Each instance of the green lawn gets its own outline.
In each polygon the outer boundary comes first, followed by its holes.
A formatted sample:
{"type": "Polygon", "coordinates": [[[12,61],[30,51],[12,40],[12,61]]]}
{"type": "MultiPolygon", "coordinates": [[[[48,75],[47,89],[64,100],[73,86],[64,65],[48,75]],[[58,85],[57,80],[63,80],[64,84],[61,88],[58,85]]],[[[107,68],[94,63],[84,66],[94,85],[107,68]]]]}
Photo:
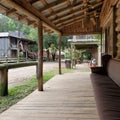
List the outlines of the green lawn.
{"type": "MultiPolygon", "coordinates": [[[[37,89],[37,80],[34,76],[32,79],[22,85],[17,86],[9,89],[9,95],[4,97],[0,97],[0,113],[7,109],[11,106],[19,101],[36,89],[37,89]]],[[[44,83],[51,79],[53,77],[57,74],[58,74],[58,69],[53,69],[55,70],[52,70],[48,72],[44,73],[43,77],[44,79],[44,83]]],[[[62,69],[62,73],[72,72],[74,70],[70,69],[62,69]]]]}

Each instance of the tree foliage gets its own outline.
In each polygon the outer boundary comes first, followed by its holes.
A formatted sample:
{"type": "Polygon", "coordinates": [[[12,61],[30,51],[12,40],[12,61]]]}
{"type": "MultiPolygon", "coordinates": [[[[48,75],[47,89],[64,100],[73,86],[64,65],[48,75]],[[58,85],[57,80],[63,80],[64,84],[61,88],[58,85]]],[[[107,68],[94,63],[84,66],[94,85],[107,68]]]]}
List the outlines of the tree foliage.
{"type": "MultiPolygon", "coordinates": [[[[38,42],[38,34],[37,30],[33,28],[19,22],[15,20],[13,20],[1,14],[0,15],[0,32],[16,31],[20,31],[21,32],[25,35],[26,35],[28,39],[30,39],[37,42],[36,43],[38,42]]],[[[59,43],[59,38],[57,34],[53,33],[54,34],[45,34],[43,38],[44,38],[43,44],[44,42],[44,48],[48,49],[49,48],[51,43],[53,43],[56,48],[58,49],[58,43],[59,45],[58,41],[59,43]]],[[[68,37],[64,36],[62,38],[62,49],[66,49],[65,48],[70,46],[67,40],[72,37],[68,37]]],[[[34,48],[37,49],[37,48],[38,47],[34,48]]]]}

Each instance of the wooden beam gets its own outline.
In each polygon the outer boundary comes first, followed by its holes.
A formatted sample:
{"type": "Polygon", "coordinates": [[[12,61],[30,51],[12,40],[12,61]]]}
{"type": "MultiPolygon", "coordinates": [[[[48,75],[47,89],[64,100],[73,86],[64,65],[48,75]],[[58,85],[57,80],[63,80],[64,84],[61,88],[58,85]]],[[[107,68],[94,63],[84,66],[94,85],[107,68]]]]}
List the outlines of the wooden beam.
{"type": "MultiPolygon", "coordinates": [[[[55,18],[56,19],[52,19],[53,23],[57,23],[54,21],[60,20],[58,19],[63,19],[69,16],[70,16],[75,13],[77,13],[81,14],[79,13],[83,14],[85,10],[86,11],[90,9],[89,8],[85,8],[81,10],[80,9],[79,7],[78,9],[74,10],[72,10],[74,11],[67,14],[65,14],[61,16],[57,19],[55,18]]],[[[99,3],[93,6],[94,8],[99,6],[102,5],[102,2],[99,3]]],[[[98,8],[97,7],[97,9],[98,9],[98,8]]]]}
{"type": "MultiPolygon", "coordinates": [[[[85,15],[80,15],[82,16],[79,15],[75,17],[74,18],[74,19],[65,20],[61,20],[62,23],[62,24],[66,24],[64,25],[67,26],[76,22],[83,20],[83,17],[84,19],[85,15]]],[[[92,12],[87,15],[90,15],[92,17],[94,17],[94,15],[91,15],[94,13],[92,12]]],[[[56,26],[59,27],[62,25],[60,25],[61,23],[59,23],[57,24],[56,22],[56,26]]],[[[65,26],[62,26],[62,28],[63,27],[65,26]]]]}
{"type": "Polygon", "coordinates": [[[39,20],[40,19],[33,14],[28,11],[21,6],[16,3],[12,0],[7,0],[7,3],[13,8],[17,8],[15,9],[22,13],[24,13],[24,15],[28,16],[32,19],[33,19],[38,22],[39,20]]]}
{"type": "Polygon", "coordinates": [[[0,8],[6,11],[8,10],[8,9],[0,4],[0,8]]]}
{"type": "MultiPolygon", "coordinates": [[[[44,6],[48,5],[48,4],[45,0],[41,0],[41,1],[44,6]]],[[[51,7],[50,9],[49,7],[48,11],[51,13],[55,13],[51,7]]],[[[56,19],[58,16],[55,14],[56,19]]]]}
{"type": "Polygon", "coordinates": [[[29,2],[31,3],[29,4],[33,4],[41,0],[33,0],[29,2]]]}
{"type": "Polygon", "coordinates": [[[8,95],[8,69],[6,67],[1,70],[0,71],[0,96],[4,96],[8,95]]]}
{"type": "Polygon", "coordinates": [[[28,25],[30,26],[36,23],[36,21],[28,21],[28,25]]]}
{"type": "Polygon", "coordinates": [[[23,62],[21,63],[9,63],[1,64],[0,67],[0,96],[4,96],[8,95],[8,69],[10,69],[22,67],[28,66],[37,65],[37,62],[23,62]]]}
{"type": "Polygon", "coordinates": [[[39,10],[41,12],[48,9],[56,6],[65,2],[67,1],[65,0],[59,0],[55,1],[47,5],[39,10]]]}
{"type": "MultiPolygon", "coordinates": [[[[74,12],[73,8],[71,8],[69,9],[70,13],[73,13],[73,14],[72,15],[73,20],[75,16],[77,16],[72,12],[74,12]]],[[[72,3],[71,4],[70,0],[67,0],[68,4],[69,7],[72,3]]]]}
{"type": "Polygon", "coordinates": [[[23,16],[19,16],[18,20],[21,21],[27,18],[29,16],[24,15],[23,16]]]}
{"type": "Polygon", "coordinates": [[[59,33],[59,31],[53,23],[46,18],[35,8],[28,2],[23,0],[19,1],[16,0],[16,1],[11,0],[7,0],[7,3],[14,8],[25,15],[38,22],[40,18],[44,23],[46,25],[50,27],[48,28],[53,28],[51,29],[59,33]]]}
{"type": "Polygon", "coordinates": [[[67,7],[59,10],[54,13],[50,14],[51,15],[45,16],[48,18],[56,14],[58,14],[70,9],[71,8],[77,7],[77,6],[81,5],[82,7],[81,2],[82,4],[81,0],[80,2],[75,4],[74,6],[72,5],[70,5],[67,7]]]}
{"type": "Polygon", "coordinates": [[[62,25],[57,26],[61,29],[65,27],[66,26],[68,26],[77,22],[83,21],[82,20],[82,18],[76,18],[78,19],[70,20],[70,21],[65,23],[64,26],[62,25]]]}
{"type": "Polygon", "coordinates": [[[17,10],[14,8],[11,9],[6,12],[6,16],[8,16],[15,13],[17,10]]]}
{"type": "Polygon", "coordinates": [[[73,4],[72,2],[73,5],[77,3],[77,0],[73,0],[73,4]]]}
{"type": "Polygon", "coordinates": [[[41,19],[38,24],[38,70],[37,68],[38,74],[38,91],[43,91],[43,27],[41,19]]]}
{"type": "Polygon", "coordinates": [[[59,74],[62,74],[61,69],[61,46],[62,40],[62,36],[63,35],[59,34],[59,74]]]}
{"type": "MultiPolygon", "coordinates": [[[[48,28],[52,28],[52,30],[58,32],[59,34],[59,30],[58,29],[50,20],[43,16],[43,14],[35,8],[28,2],[24,0],[19,1],[23,4],[21,4],[22,7],[27,9],[29,12],[33,14],[37,17],[43,21],[43,23],[44,23],[50,27],[48,28]]],[[[18,0],[17,2],[19,3],[18,0]]]]}

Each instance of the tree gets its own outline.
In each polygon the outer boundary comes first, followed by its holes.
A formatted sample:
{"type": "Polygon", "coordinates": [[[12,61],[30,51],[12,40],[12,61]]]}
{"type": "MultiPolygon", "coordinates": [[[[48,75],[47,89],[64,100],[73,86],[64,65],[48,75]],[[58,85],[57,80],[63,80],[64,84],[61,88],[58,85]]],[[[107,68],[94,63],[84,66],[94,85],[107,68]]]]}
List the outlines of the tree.
{"type": "Polygon", "coordinates": [[[7,23],[9,19],[7,18],[9,17],[6,17],[0,14],[0,32],[7,32],[8,30],[8,24],[7,23]]]}
{"type": "Polygon", "coordinates": [[[17,30],[17,26],[15,25],[15,21],[14,21],[11,19],[9,19],[7,23],[8,25],[8,29],[9,31],[13,31],[17,30]]]}
{"type": "Polygon", "coordinates": [[[65,50],[66,48],[70,48],[70,42],[69,44],[68,39],[72,39],[72,36],[63,36],[62,39],[62,49],[65,50]]]}
{"type": "Polygon", "coordinates": [[[44,35],[44,48],[47,48],[45,49],[49,48],[51,43],[53,43],[56,48],[58,48],[58,35],[54,33],[50,35],[48,34],[44,35]]]}

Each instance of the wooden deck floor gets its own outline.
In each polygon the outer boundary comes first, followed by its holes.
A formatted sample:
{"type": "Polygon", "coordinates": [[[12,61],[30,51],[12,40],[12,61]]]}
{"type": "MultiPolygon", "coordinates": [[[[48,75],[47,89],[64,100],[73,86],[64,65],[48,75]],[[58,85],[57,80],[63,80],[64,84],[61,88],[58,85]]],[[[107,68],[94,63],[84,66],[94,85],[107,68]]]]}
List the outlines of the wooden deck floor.
{"type": "Polygon", "coordinates": [[[92,87],[91,82],[89,78],[90,73],[88,72],[77,72],[73,73],[69,73],[61,75],[56,76],[45,84],[44,87],[44,92],[38,92],[37,90],[15,105],[13,106],[9,109],[1,114],[0,115],[0,120],[99,120],[98,115],[96,111],[96,106],[92,87]]]}

